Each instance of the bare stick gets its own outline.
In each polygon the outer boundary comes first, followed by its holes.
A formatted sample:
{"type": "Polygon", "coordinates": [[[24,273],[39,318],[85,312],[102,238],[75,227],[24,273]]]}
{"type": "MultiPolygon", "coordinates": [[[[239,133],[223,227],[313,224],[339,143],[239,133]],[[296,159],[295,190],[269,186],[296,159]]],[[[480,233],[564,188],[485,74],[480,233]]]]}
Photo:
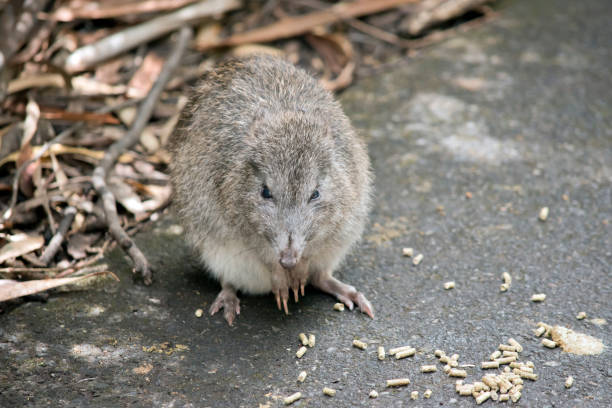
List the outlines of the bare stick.
{"type": "Polygon", "coordinates": [[[76,214],[76,207],[68,206],[64,211],[64,217],[61,221],[58,227],[56,232],[45,249],[40,259],[43,264],[48,265],[55,255],[56,254],[65,238],[66,233],[72,224],[76,214]]]}
{"type": "Polygon", "coordinates": [[[318,26],[380,12],[405,4],[418,2],[420,0],[357,0],[352,2],[342,2],[323,10],[310,13],[301,16],[284,18],[270,25],[234,35],[224,39],[213,40],[213,42],[196,44],[202,50],[224,46],[234,46],[249,43],[267,42],[299,35],[306,33],[318,26]]]}
{"type": "Polygon", "coordinates": [[[65,62],[65,69],[69,72],[75,72],[83,70],[95,64],[120,54],[141,44],[161,36],[186,25],[191,22],[204,17],[221,13],[239,7],[241,3],[237,0],[207,0],[185,7],[181,9],[127,29],[104,38],[92,44],[81,47],[69,55],[65,62]]]}
{"type": "Polygon", "coordinates": [[[144,283],[148,285],[152,283],[152,272],[145,256],[122,228],[117,212],[115,198],[106,185],[106,179],[107,175],[121,153],[138,142],[141,133],[148,122],[161,93],[170,78],[172,73],[177,66],[192,36],[192,31],[190,27],[182,27],[177,44],[164,66],[158,78],[140,107],[135,120],[128,132],[119,140],[109,147],[104,157],[93,173],[92,182],[102,201],[108,227],[113,237],[124,250],[129,254],[134,263],[133,273],[137,276],[142,278],[144,283]]]}
{"type": "Polygon", "coordinates": [[[426,29],[436,24],[455,18],[492,0],[435,0],[433,1],[426,1],[421,4],[418,11],[411,15],[401,23],[401,28],[405,29],[410,35],[417,35],[421,33],[426,29]]]}

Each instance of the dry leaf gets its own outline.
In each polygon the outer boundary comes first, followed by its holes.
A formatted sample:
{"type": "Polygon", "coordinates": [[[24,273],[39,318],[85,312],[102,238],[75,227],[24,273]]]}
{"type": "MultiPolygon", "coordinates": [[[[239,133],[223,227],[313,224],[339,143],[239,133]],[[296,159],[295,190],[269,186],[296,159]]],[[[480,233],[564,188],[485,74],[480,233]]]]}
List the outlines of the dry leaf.
{"type": "Polygon", "coordinates": [[[43,236],[28,236],[25,238],[20,240],[14,241],[8,243],[0,249],[0,263],[2,263],[9,259],[17,257],[31,252],[41,248],[44,244],[44,240],[43,236]]]}

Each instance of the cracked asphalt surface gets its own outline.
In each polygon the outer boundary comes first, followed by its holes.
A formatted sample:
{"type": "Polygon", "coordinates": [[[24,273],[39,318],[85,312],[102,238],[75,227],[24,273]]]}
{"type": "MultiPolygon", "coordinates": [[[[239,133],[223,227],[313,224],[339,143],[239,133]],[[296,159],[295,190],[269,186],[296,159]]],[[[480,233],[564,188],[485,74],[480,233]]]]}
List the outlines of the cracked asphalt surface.
{"type": "Polygon", "coordinates": [[[150,288],[132,284],[129,264],[117,249],[106,258],[121,280],[91,290],[56,294],[46,303],[28,303],[0,316],[0,406],[108,407],[113,406],[197,407],[282,406],[282,398],[299,390],[305,396],[293,405],[304,407],[473,406],[474,400],[454,393],[455,379],[447,377],[433,355],[434,348],[460,354],[459,364],[477,364],[467,368],[469,382],[484,375],[478,364],[511,336],[525,347],[520,359],[533,361],[540,379],[525,384],[519,407],[608,407],[612,398],[611,332],[612,312],[612,32],[610,3],[605,0],[578,2],[568,0],[514,1],[499,2],[497,20],[433,47],[379,75],[359,82],[340,96],[348,115],[367,140],[376,176],[375,206],[364,239],[335,275],[361,289],[375,306],[376,320],[357,312],[331,310],[335,299],[310,289],[288,317],[277,311],[272,296],[241,297],[242,313],[231,328],[219,316],[195,318],[194,310],[209,307],[220,287],[206,277],[183,241],[172,217],[167,217],[136,239],[155,267],[155,283],[150,288]],[[584,356],[543,348],[532,332],[538,321],[561,325],[601,339],[606,347],[601,355],[584,356]],[[399,361],[376,359],[376,346],[393,347],[408,344],[416,348],[416,355],[399,361]],[[295,356],[300,332],[316,334],[316,345],[298,360],[295,356]],[[386,378],[410,377],[409,387],[385,389],[386,378]],[[400,253],[405,246],[425,255],[418,267],[400,253]],[[500,294],[501,272],[509,272],[514,279],[510,291],[500,294]],[[371,344],[364,352],[350,346],[356,337],[371,344]],[[420,374],[421,364],[437,364],[437,373],[420,374]],[[537,220],[542,206],[551,208],[547,222],[537,220]],[[548,295],[543,304],[529,301],[534,292],[548,295]],[[324,385],[338,389],[333,399],[322,395],[324,385]],[[303,384],[295,382],[301,369],[310,373],[303,384]],[[571,390],[563,386],[568,374],[576,380],[571,390]],[[456,281],[455,289],[443,290],[444,281],[456,281]],[[373,388],[381,395],[374,401],[367,397],[373,388]],[[416,402],[409,399],[414,389],[422,395],[416,402]],[[434,392],[429,400],[421,398],[427,388],[434,392]],[[574,317],[582,310],[589,316],[582,321],[574,317]]]}

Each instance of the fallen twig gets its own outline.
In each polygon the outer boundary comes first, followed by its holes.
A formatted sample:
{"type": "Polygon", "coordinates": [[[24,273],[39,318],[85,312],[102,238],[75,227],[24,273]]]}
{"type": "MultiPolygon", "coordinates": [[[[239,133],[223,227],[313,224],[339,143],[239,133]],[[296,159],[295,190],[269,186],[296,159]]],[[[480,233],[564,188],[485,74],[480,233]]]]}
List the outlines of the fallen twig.
{"type": "Polygon", "coordinates": [[[119,156],[123,151],[138,142],[141,133],[148,122],[161,93],[174,70],[177,66],[192,36],[192,31],[190,27],[182,27],[177,44],[164,66],[160,75],[141,105],[132,126],[122,139],[110,146],[100,164],[95,168],[92,179],[94,186],[102,201],[108,227],[113,237],[118,243],[130,256],[134,263],[134,274],[142,278],[144,283],[148,285],[152,283],[152,273],[146,258],[130,237],[126,233],[121,226],[117,212],[115,198],[107,186],[106,177],[119,156]]]}
{"type": "Polygon", "coordinates": [[[79,48],[69,55],[64,66],[67,72],[76,72],[84,70],[97,63],[118,55],[143,43],[159,37],[191,22],[208,16],[220,13],[239,7],[241,3],[237,0],[210,0],[197,3],[122,31],[109,36],[92,44],[79,48]]]}
{"type": "Polygon", "coordinates": [[[467,11],[475,9],[492,0],[427,0],[420,3],[418,10],[414,13],[408,16],[401,24],[401,28],[406,31],[411,35],[416,35],[420,34],[426,29],[436,24],[450,20],[466,13],[467,11]]]}
{"type": "Polygon", "coordinates": [[[39,260],[47,266],[56,254],[65,238],[65,236],[72,223],[76,214],[76,208],[69,206],[64,210],[64,217],[61,221],[54,236],[52,237],[39,260]]]}
{"type": "Polygon", "coordinates": [[[381,12],[405,4],[418,2],[420,0],[358,0],[353,2],[345,2],[339,3],[327,9],[313,12],[308,14],[296,17],[287,17],[267,26],[236,34],[224,39],[213,39],[209,42],[196,44],[197,48],[204,50],[217,47],[242,45],[240,44],[267,42],[299,35],[309,32],[316,27],[341,21],[361,16],[381,12]]]}

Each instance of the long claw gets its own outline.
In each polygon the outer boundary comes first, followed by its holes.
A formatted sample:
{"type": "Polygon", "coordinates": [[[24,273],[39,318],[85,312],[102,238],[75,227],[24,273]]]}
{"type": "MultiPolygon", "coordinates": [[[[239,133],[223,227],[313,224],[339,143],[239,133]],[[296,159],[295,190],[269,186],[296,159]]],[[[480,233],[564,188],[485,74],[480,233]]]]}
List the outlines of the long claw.
{"type": "Polygon", "coordinates": [[[301,294],[303,298],[305,295],[305,284],[301,284],[300,288],[301,290],[301,294]]]}
{"type": "Polygon", "coordinates": [[[289,314],[288,312],[287,299],[285,296],[283,299],[283,305],[286,316],[287,315],[289,314]]]}
{"type": "Polygon", "coordinates": [[[278,310],[282,310],[281,307],[280,293],[279,295],[278,291],[275,295],[277,304],[278,310]]]}
{"type": "Polygon", "coordinates": [[[232,287],[227,285],[228,286],[223,286],[223,288],[211,306],[209,310],[210,315],[215,315],[222,307],[224,311],[223,316],[228,323],[231,327],[235,319],[236,315],[240,314],[240,303],[235,291],[232,287]]]}
{"type": "Polygon", "coordinates": [[[293,288],[294,298],[295,303],[299,302],[298,301],[298,291],[297,287],[295,288],[293,288]]]}

